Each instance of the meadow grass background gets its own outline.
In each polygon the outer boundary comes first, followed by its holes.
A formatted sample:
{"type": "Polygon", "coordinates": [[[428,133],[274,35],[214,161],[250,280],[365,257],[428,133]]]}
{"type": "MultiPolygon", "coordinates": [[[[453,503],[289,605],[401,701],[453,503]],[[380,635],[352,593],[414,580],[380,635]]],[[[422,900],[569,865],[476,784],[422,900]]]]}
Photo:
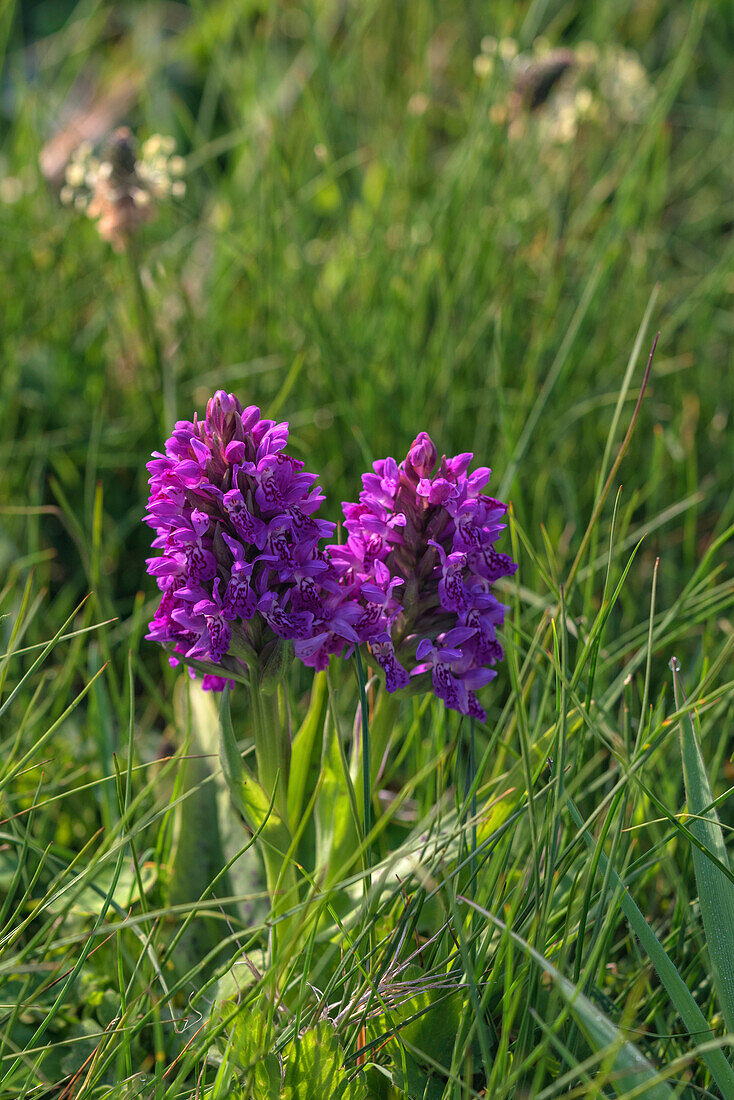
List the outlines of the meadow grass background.
{"type": "MultiPolygon", "coordinates": [[[[146,457],[162,445],[174,414],[188,418],[219,387],[292,424],[292,449],[320,474],[332,519],[375,457],[404,455],[416,432],[427,429],[444,453],[471,450],[494,471],[490,491],[512,502],[513,530],[504,537],[520,563],[505,632],[506,662],[486,695],[488,723],[476,731],[479,867],[461,823],[470,741],[454,715],[410,699],[402,705],[385,787],[409,807],[376,840],[376,857],[409,849],[426,828],[450,840],[344,932],[327,999],[342,1006],[333,1083],[282,1095],[478,1096],[633,1095],[724,1095],[626,919],[602,847],[666,948],[725,1051],[725,1024],[702,923],[690,836],[679,824],[685,796],[669,659],[677,656],[723,828],[731,829],[732,603],[730,523],[734,520],[732,405],[734,17],[728,4],[547,2],[298,4],[230,0],[206,4],[10,3],[1,10],[0,351],[0,638],[0,818],[0,1096],[257,1096],[234,1020],[223,1027],[207,998],[247,945],[264,945],[255,865],[251,908],[197,904],[217,870],[182,826],[182,796],[236,831],[225,799],[200,797],[217,786],[215,757],[184,765],[193,736],[211,748],[211,712],[185,700],[179,672],[143,636],[156,601],[146,570],[146,457]],[[187,160],[187,195],[140,232],[133,255],[115,255],[86,218],[63,207],[39,169],[43,148],[89,92],[129,89],[125,121],[141,136],[172,132],[187,160]],[[533,123],[512,139],[496,110],[511,86],[501,62],[487,75],[473,65],[485,36],[511,36],[526,51],[541,34],[554,46],[634,49],[648,71],[653,97],[633,120],[589,125],[550,155],[533,123]],[[425,969],[452,975],[459,993],[382,1045],[378,1023],[366,1057],[360,991],[365,972],[389,985],[375,941],[407,955],[403,932],[411,922],[436,940],[425,969]],[[527,944],[585,992],[620,1032],[586,1031],[527,944]],[[628,429],[655,331],[661,336],[630,446],[590,527],[603,485],[628,429]],[[654,1069],[650,1080],[619,1073],[621,1038],[630,1039],[654,1069]],[[566,799],[572,797],[599,847],[593,860],[566,799]],[[457,903],[467,890],[509,930],[457,903]],[[367,1057],[382,1068],[350,1081],[367,1057]]],[[[324,977],[302,944],[277,974],[295,987],[296,1025],[316,1028],[324,977]]],[[[291,1018],[270,1019],[260,1053],[297,1047],[291,1018]]],[[[351,671],[333,670],[337,704],[349,729],[356,701],[351,671]]],[[[292,673],[295,712],[305,711],[309,678],[292,673]]],[[[247,712],[234,694],[235,725],[247,736],[247,712]]],[[[734,928],[723,920],[720,944],[733,944],[734,928]]]]}

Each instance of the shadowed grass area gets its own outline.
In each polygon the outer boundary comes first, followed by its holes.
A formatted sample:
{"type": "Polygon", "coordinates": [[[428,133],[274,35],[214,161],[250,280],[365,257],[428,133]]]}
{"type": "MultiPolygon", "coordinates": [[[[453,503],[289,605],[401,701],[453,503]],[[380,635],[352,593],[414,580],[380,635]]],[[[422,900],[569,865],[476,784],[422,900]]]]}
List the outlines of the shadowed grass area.
{"type": "MultiPolygon", "coordinates": [[[[734,1096],[727,961],[734,936],[730,906],[732,589],[732,178],[734,24],[724,4],[530,3],[237,3],[21,5],[0,12],[3,93],[0,122],[0,396],[4,426],[0,449],[0,1097],[377,1097],[734,1096]],[[157,600],[144,563],[150,552],[145,461],[170,433],[172,413],[188,419],[220,387],[292,424],[291,449],[320,475],[332,520],[374,458],[403,455],[421,429],[447,454],[470,450],[494,470],[490,491],[513,504],[503,547],[520,565],[500,594],[510,606],[499,677],[482,694],[489,721],[472,728],[432,699],[401,699],[366,838],[360,775],[347,799],[359,701],[352,669],[332,662],[328,691],[294,666],[288,680],[292,727],[312,721],[295,851],[299,889],[267,962],[269,907],[258,849],[231,806],[219,763],[217,712],[144,636],[157,600]],[[171,133],[186,161],[186,198],[162,203],[129,250],[116,255],[84,214],[58,201],[65,163],[59,133],[103,113],[138,134],[171,133]],[[343,865],[310,874],[339,807],[343,865]],[[660,332],[649,381],[619,466],[655,333],[660,332]],[[669,660],[681,663],[675,696],[669,660]]],[[[234,690],[231,716],[242,748],[252,749],[246,700],[234,690]]],[[[368,682],[367,709],[372,718],[380,687],[368,682]]]]}

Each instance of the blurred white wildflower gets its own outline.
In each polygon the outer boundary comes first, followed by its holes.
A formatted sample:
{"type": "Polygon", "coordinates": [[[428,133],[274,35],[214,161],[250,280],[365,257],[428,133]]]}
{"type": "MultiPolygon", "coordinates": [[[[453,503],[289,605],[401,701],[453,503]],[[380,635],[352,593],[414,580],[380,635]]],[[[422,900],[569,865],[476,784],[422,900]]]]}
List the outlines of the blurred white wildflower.
{"type": "Polygon", "coordinates": [[[556,48],[544,37],[536,38],[531,51],[519,53],[514,38],[497,39],[488,35],[481,40],[481,52],[473,61],[475,75],[483,81],[492,72],[496,60],[501,64],[497,98],[489,105],[489,121],[496,126],[507,125],[510,140],[523,141],[534,135],[542,147],[549,149],[566,145],[575,140],[582,126],[635,123],[645,121],[655,95],[646,70],[634,51],[612,46],[600,50],[593,42],[582,42],[574,48],[556,48]]]}
{"type": "Polygon", "coordinates": [[[413,93],[408,101],[407,108],[408,114],[414,117],[419,117],[426,113],[430,105],[429,97],[423,91],[418,91],[413,93]]]}
{"type": "Polygon", "coordinates": [[[123,251],[132,235],[140,225],[154,217],[156,204],[170,197],[183,198],[187,186],[182,178],[186,168],[185,159],[175,153],[175,143],[173,137],[156,134],[147,139],[138,152],[135,138],[126,126],[115,131],[109,140],[103,159],[94,155],[91,143],[84,142],[74,151],[65,171],[65,182],[60,192],[61,201],[96,220],[100,236],[111,243],[115,251],[123,251]]]}
{"type": "Polygon", "coordinates": [[[485,53],[481,53],[473,59],[473,67],[475,75],[480,79],[487,79],[492,73],[494,66],[494,61],[492,57],[485,53]]]}
{"type": "Polygon", "coordinates": [[[653,90],[650,84],[647,72],[634,51],[611,47],[605,51],[599,62],[599,93],[607,102],[613,114],[623,122],[638,122],[643,120],[651,104],[653,97],[653,90]]]}
{"type": "Polygon", "coordinates": [[[11,172],[8,160],[4,155],[0,154],[0,202],[4,205],[14,205],[21,201],[24,195],[32,193],[35,189],[37,181],[36,171],[33,166],[26,164],[17,172],[11,172]]]}
{"type": "Polygon", "coordinates": [[[575,47],[574,52],[578,63],[581,67],[590,69],[598,64],[600,57],[599,49],[595,43],[588,41],[583,41],[575,47]]]}
{"type": "Polygon", "coordinates": [[[18,177],[10,175],[0,179],[0,200],[3,204],[10,205],[15,205],[22,197],[24,193],[23,181],[18,177]]]}
{"type": "Polygon", "coordinates": [[[497,45],[497,52],[503,61],[509,62],[518,56],[519,48],[516,40],[510,37],[501,38],[497,45]]]}

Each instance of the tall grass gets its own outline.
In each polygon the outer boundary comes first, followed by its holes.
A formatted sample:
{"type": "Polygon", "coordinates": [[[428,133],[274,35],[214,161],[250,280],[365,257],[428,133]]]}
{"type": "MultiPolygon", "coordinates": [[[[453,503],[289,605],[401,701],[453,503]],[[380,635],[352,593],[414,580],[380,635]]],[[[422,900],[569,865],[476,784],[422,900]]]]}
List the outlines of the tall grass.
{"type": "MultiPolygon", "coordinates": [[[[373,1097],[732,1096],[730,807],[732,687],[730,274],[732,27],[723,6],[647,5],[388,3],[359,5],[9,6],[4,15],[2,174],[21,183],[0,188],[3,436],[0,445],[0,1097],[373,1097]],[[156,595],[145,574],[145,458],[162,444],[163,401],[138,293],[150,308],[178,416],[189,416],[219,386],[292,423],[294,448],[323,476],[333,519],[372,458],[403,453],[418,429],[428,429],[444,452],[470,450],[495,469],[490,490],[513,501],[505,547],[521,565],[507,588],[506,663],[484,698],[489,721],[472,727],[429,699],[402,699],[374,811],[357,784],[345,824],[358,838],[326,879],[298,866],[300,894],[273,941],[260,849],[232,807],[218,757],[218,710],[142,638],[156,595]],[[92,79],[134,89],[127,120],[138,132],[173,131],[188,157],[187,201],[163,209],[138,240],[140,285],[84,218],[63,209],[37,169],[42,146],[92,79]],[[492,110],[509,92],[501,64],[482,80],[471,65],[484,35],[513,35],[525,50],[541,32],[554,44],[612,43],[640,51],[655,97],[637,121],[582,131],[549,162],[533,127],[518,141],[492,110]],[[637,409],[647,352],[661,332],[645,395],[637,409]]],[[[347,798],[346,762],[361,715],[353,668],[334,665],[318,700],[302,671],[288,681],[294,729],[312,711],[313,765],[300,797],[301,852],[315,850],[333,798],[347,798]],[[336,755],[319,755],[325,726],[336,755]]],[[[231,720],[242,749],[252,748],[246,702],[233,691],[231,720]]],[[[368,713],[380,691],[366,668],[368,713]]]]}

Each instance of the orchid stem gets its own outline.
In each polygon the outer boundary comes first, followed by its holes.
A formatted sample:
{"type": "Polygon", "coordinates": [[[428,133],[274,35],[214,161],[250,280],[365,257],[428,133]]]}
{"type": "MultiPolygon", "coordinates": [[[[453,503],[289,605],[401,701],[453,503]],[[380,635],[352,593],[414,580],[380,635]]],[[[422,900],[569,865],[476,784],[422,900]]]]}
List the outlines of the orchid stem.
{"type": "Polygon", "coordinates": [[[369,890],[370,879],[369,870],[371,863],[371,845],[369,839],[372,827],[372,791],[370,753],[370,735],[364,671],[359,648],[355,648],[355,666],[359,689],[361,713],[362,745],[363,810],[363,820],[365,844],[365,857],[367,874],[365,882],[366,890],[369,890]]]}

